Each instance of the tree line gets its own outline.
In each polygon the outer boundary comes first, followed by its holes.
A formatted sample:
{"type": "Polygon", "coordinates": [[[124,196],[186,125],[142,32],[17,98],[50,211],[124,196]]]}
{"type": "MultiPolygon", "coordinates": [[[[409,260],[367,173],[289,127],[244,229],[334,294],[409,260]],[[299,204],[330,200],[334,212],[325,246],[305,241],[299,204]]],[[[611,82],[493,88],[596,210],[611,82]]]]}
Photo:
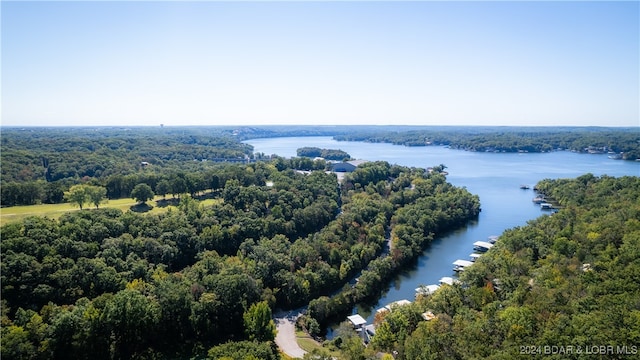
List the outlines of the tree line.
{"type": "Polygon", "coordinates": [[[462,150],[486,152],[547,152],[559,150],[567,150],[586,153],[612,153],[621,154],[621,159],[632,160],[640,159],[640,133],[637,128],[567,128],[561,127],[543,128],[491,127],[453,127],[446,130],[439,126],[432,129],[424,129],[404,131],[371,131],[355,132],[334,136],[337,141],[359,141],[392,143],[397,145],[414,146],[443,145],[462,150]]]}
{"type": "MultiPolygon", "coordinates": [[[[340,140],[386,142],[410,146],[443,145],[470,151],[522,152],[546,152],[561,149],[583,152],[612,152],[623,159],[634,160],[640,157],[640,135],[636,129],[554,127],[549,128],[480,127],[353,126],[323,127],[209,127],[129,128],[3,128],[0,143],[3,164],[0,179],[0,205],[5,206],[59,203],[65,201],[64,194],[72,185],[85,184],[107,187],[107,197],[111,199],[129,197],[134,186],[145,182],[157,192],[156,183],[164,179],[159,193],[194,193],[195,189],[215,188],[215,179],[204,173],[205,179],[185,179],[185,173],[203,173],[216,167],[219,162],[246,162],[260,159],[269,160],[277,156],[266,154],[253,154],[251,146],[239,141],[258,137],[331,135],[340,140]]],[[[332,160],[342,160],[350,156],[340,150],[305,148],[299,149],[299,168],[320,169],[325,165],[306,158],[320,156],[332,160]]]]}

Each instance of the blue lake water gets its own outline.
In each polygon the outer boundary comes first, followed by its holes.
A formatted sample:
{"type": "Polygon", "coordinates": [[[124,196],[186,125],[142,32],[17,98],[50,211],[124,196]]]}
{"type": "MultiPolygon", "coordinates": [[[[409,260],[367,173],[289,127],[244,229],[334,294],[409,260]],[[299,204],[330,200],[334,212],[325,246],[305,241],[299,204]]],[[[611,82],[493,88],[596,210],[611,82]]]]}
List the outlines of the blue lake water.
{"type": "Polygon", "coordinates": [[[506,229],[524,225],[530,220],[546,214],[530,200],[535,196],[533,190],[520,190],[520,185],[526,184],[532,188],[539,181],[546,178],[572,178],[588,173],[596,175],[622,176],[626,175],[640,176],[640,162],[613,160],[602,154],[582,154],[564,151],[548,153],[486,153],[461,151],[438,146],[420,147],[408,147],[382,143],[338,142],[329,137],[289,137],[279,138],[253,139],[245,142],[254,146],[254,151],[269,155],[274,154],[285,157],[294,157],[298,148],[307,146],[347,151],[353,158],[372,161],[381,160],[394,164],[424,168],[442,164],[447,165],[448,181],[457,186],[464,187],[480,197],[482,211],[477,220],[460,229],[434,240],[418,260],[417,265],[398,275],[391,283],[388,289],[374,306],[353,309],[371,322],[376,309],[394,301],[405,299],[414,300],[415,290],[419,285],[437,284],[440,277],[453,275],[451,263],[457,259],[469,260],[473,242],[486,239],[492,235],[499,235],[506,229]]]}

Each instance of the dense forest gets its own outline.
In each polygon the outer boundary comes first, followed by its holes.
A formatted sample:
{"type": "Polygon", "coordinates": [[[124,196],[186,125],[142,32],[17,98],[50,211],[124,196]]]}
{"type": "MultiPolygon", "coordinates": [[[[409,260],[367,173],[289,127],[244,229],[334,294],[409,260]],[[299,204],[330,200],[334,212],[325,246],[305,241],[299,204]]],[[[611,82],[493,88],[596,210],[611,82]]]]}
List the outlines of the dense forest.
{"type": "Polygon", "coordinates": [[[567,150],[588,153],[611,153],[615,156],[625,160],[633,160],[640,159],[640,130],[636,128],[555,128],[476,127],[443,129],[439,128],[404,131],[366,131],[337,135],[335,139],[343,141],[354,141],[383,142],[409,146],[446,145],[456,149],[486,152],[548,152],[558,150],[567,150]]]}
{"type": "Polygon", "coordinates": [[[65,201],[64,194],[72,185],[84,183],[106,187],[108,199],[128,197],[137,183],[147,183],[155,189],[156,184],[164,179],[173,184],[177,191],[182,192],[182,187],[190,187],[189,193],[211,187],[200,179],[185,179],[186,172],[202,172],[214,163],[223,162],[247,162],[252,153],[252,147],[242,143],[233,137],[232,130],[221,128],[212,128],[196,130],[189,128],[31,128],[25,129],[3,128],[1,137],[2,171],[0,179],[2,186],[1,200],[2,206],[25,205],[40,203],[59,203],[65,201]]]}
{"type": "MultiPolygon", "coordinates": [[[[496,245],[461,274],[459,283],[444,285],[431,295],[421,297],[410,305],[399,307],[376,318],[377,331],[366,351],[360,344],[360,359],[374,359],[377,352],[397,352],[396,359],[507,359],[540,357],[556,359],[599,358],[636,358],[640,352],[640,177],[598,177],[588,174],[574,179],[543,180],[537,186],[543,193],[559,201],[563,208],[557,213],[531,221],[528,225],[509,230],[501,235],[496,245]],[[428,311],[436,316],[426,322],[421,315],[428,311]]],[[[347,341],[352,336],[348,332],[339,342],[347,341]]]]}
{"type": "Polygon", "coordinates": [[[242,350],[259,358],[278,357],[272,342],[274,334],[270,311],[275,307],[294,308],[341,288],[354,274],[366,268],[361,287],[355,288],[361,298],[373,296],[380,288],[378,281],[386,278],[404,262],[418,255],[436,232],[461,225],[479,213],[478,197],[448,183],[441,173],[377,162],[364,163],[339,184],[335,175],[320,170],[305,174],[295,171],[300,160],[276,158],[270,162],[229,165],[220,168],[216,178],[224,180],[224,185],[212,190],[217,202],[205,208],[187,194],[181,194],[177,209],[160,214],[149,215],[106,208],[69,212],[56,220],[32,217],[2,226],[2,356],[7,359],[76,358],[106,359],[200,357],[215,358],[242,350]],[[379,258],[387,243],[387,232],[396,223],[406,224],[405,235],[391,239],[391,256],[379,258]]]}

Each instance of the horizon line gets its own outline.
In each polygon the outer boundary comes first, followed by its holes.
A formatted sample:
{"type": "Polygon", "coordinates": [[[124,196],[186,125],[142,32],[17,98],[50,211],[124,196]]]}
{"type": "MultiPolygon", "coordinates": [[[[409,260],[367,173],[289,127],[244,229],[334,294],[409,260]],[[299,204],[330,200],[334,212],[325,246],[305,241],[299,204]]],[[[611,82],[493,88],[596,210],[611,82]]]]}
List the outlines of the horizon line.
{"type": "Polygon", "coordinates": [[[438,124],[321,124],[317,125],[305,124],[213,124],[183,124],[175,125],[171,124],[143,125],[61,125],[57,124],[47,125],[4,125],[0,124],[0,128],[168,128],[191,127],[234,127],[238,128],[243,127],[282,127],[286,126],[307,127],[442,127],[495,128],[503,127],[516,128],[620,128],[636,128],[640,129],[640,125],[559,125],[480,125],[476,124],[462,125],[438,124]]]}

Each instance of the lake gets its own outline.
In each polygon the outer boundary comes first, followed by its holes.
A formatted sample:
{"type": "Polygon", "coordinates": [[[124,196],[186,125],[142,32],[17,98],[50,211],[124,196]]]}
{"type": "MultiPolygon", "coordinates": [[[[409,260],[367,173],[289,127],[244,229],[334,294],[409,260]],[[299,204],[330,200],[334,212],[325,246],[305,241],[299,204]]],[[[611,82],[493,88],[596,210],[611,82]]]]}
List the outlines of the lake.
{"type": "Polygon", "coordinates": [[[295,157],[297,148],[314,147],[343,150],[354,158],[372,161],[381,160],[400,165],[425,168],[442,164],[447,165],[448,181],[457,186],[466,187],[470,192],[479,195],[482,210],[477,220],[470,223],[465,227],[435,239],[418,260],[416,266],[401,273],[390,283],[389,288],[374,306],[354,309],[371,323],[376,309],[395,301],[404,299],[413,300],[415,293],[414,289],[421,285],[437,284],[440,277],[453,275],[452,264],[456,259],[469,259],[475,241],[485,240],[492,235],[499,235],[506,229],[524,225],[530,220],[548,213],[543,211],[531,201],[535,195],[533,191],[520,189],[520,184],[532,187],[539,181],[546,178],[572,178],[588,173],[596,175],[622,176],[627,175],[640,176],[640,162],[616,160],[609,159],[606,154],[582,154],[565,151],[546,153],[495,153],[471,152],[438,146],[418,147],[408,147],[382,143],[338,142],[329,137],[288,137],[257,139],[245,141],[255,147],[253,151],[269,155],[274,154],[285,157],[295,157]]]}

